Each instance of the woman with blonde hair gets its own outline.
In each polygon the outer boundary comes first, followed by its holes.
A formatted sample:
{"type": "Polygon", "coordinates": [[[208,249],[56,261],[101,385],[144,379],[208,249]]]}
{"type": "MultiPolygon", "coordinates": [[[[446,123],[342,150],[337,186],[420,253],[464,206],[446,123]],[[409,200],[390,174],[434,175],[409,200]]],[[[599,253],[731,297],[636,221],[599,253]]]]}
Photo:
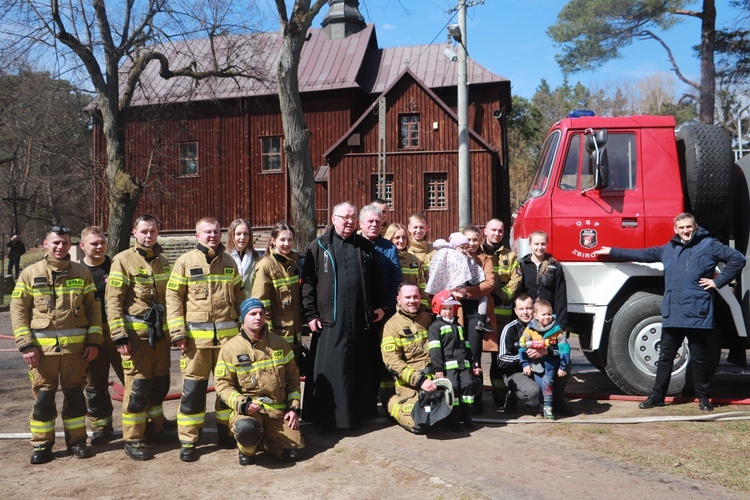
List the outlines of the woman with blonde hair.
{"type": "Polygon", "coordinates": [[[279,222],[272,228],[266,252],[264,256],[255,266],[251,291],[251,296],[261,300],[265,309],[267,326],[292,346],[298,365],[302,366],[300,356],[302,323],[298,259],[297,253],[293,251],[295,234],[294,228],[286,222],[279,222]]]}
{"type": "Polygon", "coordinates": [[[387,227],[384,237],[395,245],[398,251],[399,262],[402,272],[402,279],[404,283],[414,284],[418,286],[422,294],[422,304],[429,305],[429,298],[425,291],[426,281],[425,274],[421,260],[413,254],[408,252],[411,242],[411,238],[406,227],[399,223],[392,223],[387,227]]]}
{"type": "Polygon", "coordinates": [[[232,221],[227,232],[227,240],[226,251],[235,261],[244,284],[246,298],[250,298],[251,282],[251,278],[254,266],[259,258],[258,252],[254,249],[253,242],[253,235],[250,223],[243,219],[239,218],[232,221]]]}

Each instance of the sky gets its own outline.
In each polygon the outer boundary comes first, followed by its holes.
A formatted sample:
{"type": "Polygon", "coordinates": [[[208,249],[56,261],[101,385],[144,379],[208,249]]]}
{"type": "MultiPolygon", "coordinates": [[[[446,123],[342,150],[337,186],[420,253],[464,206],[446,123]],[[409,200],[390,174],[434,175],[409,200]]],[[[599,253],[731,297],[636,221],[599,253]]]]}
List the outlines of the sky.
{"type": "MultiPolygon", "coordinates": [[[[563,76],[554,58],[557,49],[546,33],[547,28],[555,23],[558,14],[566,2],[562,0],[485,0],[483,4],[469,8],[467,12],[467,46],[470,57],[494,73],[510,79],[513,95],[531,98],[543,78],[554,88],[563,83],[563,76]]],[[[458,0],[360,0],[360,11],[367,22],[375,24],[378,41],[381,48],[447,42],[446,24],[458,23],[455,13],[446,13],[457,6],[458,0]]],[[[621,81],[638,80],[658,72],[669,72],[671,68],[665,51],[653,40],[635,42],[624,52],[624,57],[608,63],[595,72],[575,73],[568,78],[572,84],[580,80],[584,85],[601,87],[621,81]]],[[[661,34],[672,50],[682,72],[691,80],[699,81],[699,62],[691,47],[700,41],[700,21],[696,18],[686,18],[683,22],[669,31],[661,34]]],[[[717,26],[733,19],[736,9],[728,8],[729,0],[716,0],[717,26]]],[[[328,7],[324,7],[312,27],[318,27],[328,7]]],[[[693,2],[693,8],[699,8],[701,2],[693,2]]]]}

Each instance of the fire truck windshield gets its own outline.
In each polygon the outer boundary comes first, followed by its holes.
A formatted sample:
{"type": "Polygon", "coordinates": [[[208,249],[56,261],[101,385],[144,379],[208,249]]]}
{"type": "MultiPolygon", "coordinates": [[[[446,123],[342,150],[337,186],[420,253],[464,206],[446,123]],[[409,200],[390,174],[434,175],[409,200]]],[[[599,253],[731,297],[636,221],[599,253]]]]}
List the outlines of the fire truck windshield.
{"type": "Polygon", "coordinates": [[[560,130],[555,130],[547,137],[543,145],[536,171],[528,196],[528,198],[538,197],[545,192],[549,184],[549,180],[557,153],[561,135],[560,130]]]}

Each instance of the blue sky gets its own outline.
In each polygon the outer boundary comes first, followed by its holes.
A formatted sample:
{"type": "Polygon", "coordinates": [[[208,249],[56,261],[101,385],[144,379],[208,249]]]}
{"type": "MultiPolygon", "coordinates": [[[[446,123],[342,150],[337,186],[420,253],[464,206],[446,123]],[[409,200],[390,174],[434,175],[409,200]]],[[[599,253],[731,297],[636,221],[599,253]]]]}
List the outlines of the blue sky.
{"type": "MultiPolygon", "coordinates": [[[[563,76],[554,58],[556,49],[546,32],[547,28],[555,23],[557,15],[566,2],[559,0],[485,0],[484,4],[469,8],[467,15],[468,50],[471,57],[491,71],[511,80],[513,94],[530,98],[543,77],[554,87],[562,83],[563,76]]],[[[453,14],[447,14],[448,9],[457,5],[457,0],[360,0],[360,10],[368,23],[375,23],[378,40],[381,47],[435,43],[445,43],[447,35],[444,27],[453,14]]],[[[601,86],[626,80],[639,80],[657,72],[668,72],[670,67],[665,51],[654,41],[637,41],[624,51],[624,58],[608,63],[596,72],[578,73],[570,76],[572,84],[579,80],[584,84],[601,86]]],[[[691,46],[699,43],[700,23],[698,19],[688,18],[668,32],[663,33],[663,37],[670,46],[681,69],[688,78],[698,81],[699,65],[698,58],[693,56],[691,46]]],[[[734,17],[736,10],[728,8],[729,0],[716,0],[718,26],[734,17]]],[[[319,26],[327,7],[312,25],[319,26]]],[[[694,8],[698,8],[701,2],[693,2],[694,8]]]]}

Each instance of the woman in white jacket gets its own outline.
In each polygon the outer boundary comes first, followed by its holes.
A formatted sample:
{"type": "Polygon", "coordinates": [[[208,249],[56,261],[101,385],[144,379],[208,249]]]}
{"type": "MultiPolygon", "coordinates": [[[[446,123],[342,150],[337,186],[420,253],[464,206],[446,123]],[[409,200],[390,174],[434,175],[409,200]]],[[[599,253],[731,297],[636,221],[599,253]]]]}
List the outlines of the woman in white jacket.
{"type": "Polygon", "coordinates": [[[246,298],[249,298],[251,293],[251,280],[254,266],[259,258],[258,252],[254,249],[252,228],[249,222],[243,219],[238,218],[231,223],[228,229],[227,243],[226,248],[229,255],[232,256],[236,263],[243,280],[246,298]]]}

